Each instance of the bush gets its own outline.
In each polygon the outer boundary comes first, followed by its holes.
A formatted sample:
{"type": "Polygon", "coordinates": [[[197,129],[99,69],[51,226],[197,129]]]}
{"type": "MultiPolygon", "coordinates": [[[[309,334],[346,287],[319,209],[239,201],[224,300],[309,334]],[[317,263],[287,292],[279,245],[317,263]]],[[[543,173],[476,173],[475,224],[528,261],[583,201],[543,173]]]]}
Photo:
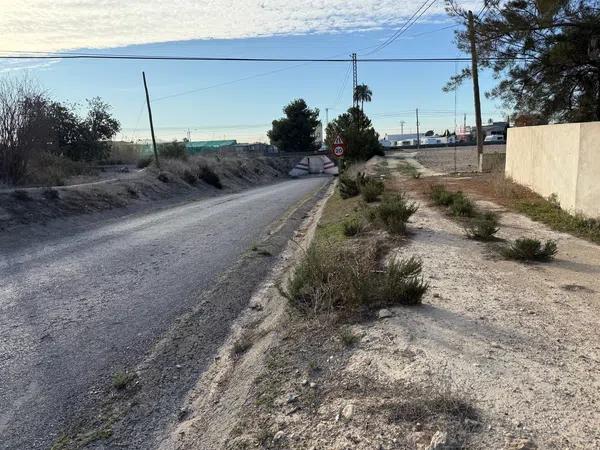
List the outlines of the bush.
{"type": "Polygon", "coordinates": [[[360,192],[358,184],[356,180],[346,174],[342,174],[339,178],[339,189],[340,195],[342,199],[347,199],[359,195],[360,192]]]}
{"type": "Polygon", "coordinates": [[[472,201],[461,192],[460,191],[453,194],[453,198],[452,202],[450,206],[450,211],[453,215],[463,217],[472,217],[475,212],[475,207],[472,201]]]}
{"type": "Polygon", "coordinates": [[[429,286],[423,279],[421,275],[422,267],[421,261],[413,257],[399,261],[394,261],[389,264],[385,271],[381,285],[381,300],[384,305],[414,305],[421,304],[422,298],[429,286]]]}
{"type": "Polygon", "coordinates": [[[197,178],[189,169],[185,169],[182,175],[183,180],[187,183],[191,185],[193,185],[197,182],[197,178]]]}
{"type": "Polygon", "coordinates": [[[343,309],[353,309],[361,305],[368,303],[376,281],[373,276],[376,265],[374,249],[367,248],[360,251],[354,248],[348,248],[337,243],[324,240],[312,244],[290,279],[286,290],[282,292],[297,308],[304,312],[320,313],[343,309]]]}
{"type": "Polygon", "coordinates": [[[453,201],[453,194],[446,190],[446,188],[442,185],[432,185],[430,193],[430,197],[434,204],[440,206],[450,206],[453,201]]]}
{"type": "Polygon", "coordinates": [[[142,169],[148,167],[153,161],[153,156],[143,156],[139,158],[137,162],[137,168],[138,168],[142,169]]]}
{"type": "Polygon", "coordinates": [[[344,236],[350,237],[354,236],[361,232],[363,228],[362,222],[359,219],[355,218],[344,221],[342,225],[343,229],[344,236]]]}
{"type": "Polygon", "coordinates": [[[127,387],[128,384],[135,379],[136,375],[134,373],[122,372],[117,372],[113,374],[112,380],[112,384],[116,389],[121,390],[127,387]]]}
{"type": "Polygon", "coordinates": [[[222,189],[223,186],[218,175],[214,171],[213,169],[208,166],[204,165],[199,168],[198,178],[210,185],[218,189],[222,189]]]}
{"type": "Polygon", "coordinates": [[[363,182],[365,183],[360,184],[360,191],[363,198],[368,203],[376,201],[383,192],[384,190],[384,183],[381,181],[373,178],[369,178],[363,182]]]}
{"type": "Polygon", "coordinates": [[[377,214],[388,231],[393,234],[402,234],[406,232],[406,224],[411,216],[418,210],[418,205],[413,202],[408,202],[403,194],[385,195],[381,203],[377,208],[377,214]]]}
{"type": "Polygon", "coordinates": [[[522,238],[516,240],[508,246],[501,248],[501,254],[507,258],[522,261],[549,261],[557,254],[557,242],[549,239],[543,246],[540,240],[527,238],[522,238]]]}
{"type": "Polygon", "coordinates": [[[466,225],[465,230],[468,237],[472,239],[484,241],[490,241],[496,238],[494,236],[499,229],[498,227],[499,223],[497,214],[491,212],[487,212],[484,214],[474,219],[466,225]]]}
{"type": "Polygon", "coordinates": [[[188,155],[185,146],[183,142],[174,141],[170,143],[160,144],[158,147],[158,152],[160,157],[174,159],[187,159],[188,155]]]}
{"type": "Polygon", "coordinates": [[[348,246],[326,241],[318,241],[310,247],[305,256],[295,270],[283,294],[299,309],[304,312],[320,313],[343,310],[350,311],[366,306],[405,305],[413,305],[421,303],[422,298],[428,287],[421,277],[421,261],[411,258],[390,264],[385,270],[377,270],[378,250],[377,245],[348,246]]]}

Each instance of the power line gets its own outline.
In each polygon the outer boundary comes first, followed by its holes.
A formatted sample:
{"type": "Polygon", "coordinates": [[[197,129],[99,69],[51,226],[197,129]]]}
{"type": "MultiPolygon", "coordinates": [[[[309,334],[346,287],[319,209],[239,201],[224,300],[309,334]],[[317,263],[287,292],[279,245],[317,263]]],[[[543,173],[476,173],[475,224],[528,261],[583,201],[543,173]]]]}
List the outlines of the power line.
{"type": "Polygon", "coordinates": [[[378,46],[374,49],[365,54],[370,55],[379,51],[386,47],[392,43],[412,26],[437,0],[433,0],[427,5],[430,0],[426,0],[415,12],[402,27],[398,30],[389,38],[383,43],[378,46]]]}
{"type": "MultiPolygon", "coordinates": [[[[2,55],[0,59],[95,59],[124,60],[189,61],[212,61],[235,62],[278,62],[337,63],[352,62],[352,59],[344,58],[337,59],[331,58],[254,58],[232,57],[201,57],[163,56],[139,55],[135,56],[115,55],[95,55],[57,56],[10,56],[2,55]]],[[[380,63],[395,62],[400,63],[429,62],[446,62],[463,61],[467,62],[471,59],[464,57],[435,57],[431,58],[371,58],[357,59],[357,61],[365,63],[380,63]]],[[[533,58],[523,57],[488,57],[483,59],[493,61],[531,60],[533,58]]]]}

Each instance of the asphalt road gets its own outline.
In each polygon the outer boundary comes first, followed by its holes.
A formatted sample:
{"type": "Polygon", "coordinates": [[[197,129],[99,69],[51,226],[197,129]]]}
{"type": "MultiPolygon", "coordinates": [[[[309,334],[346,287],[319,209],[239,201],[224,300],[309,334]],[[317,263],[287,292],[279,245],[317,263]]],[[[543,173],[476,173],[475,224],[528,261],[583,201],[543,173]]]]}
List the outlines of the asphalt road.
{"type": "MultiPolygon", "coordinates": [[[[15,449],[48,448],[79,408],[94,399],[97,387],[110,383],[111,374],[139,362],[177,318],[194,307],[200,294],[211,287],[220,274],[229,268],[255,243],[266,235],[268,229],[294,205],[327,182],[327,178],[305,178],[286,182],[118,219],[113,218],[93,224],[74,219],[32,234],[25,229],[0,237],[0,448],[15,449]]],[[[212,327],[228,327],[216,318],[205,321],[212,327]]],[[[200,330],[210,335],[212,330],[200,330]]]]}

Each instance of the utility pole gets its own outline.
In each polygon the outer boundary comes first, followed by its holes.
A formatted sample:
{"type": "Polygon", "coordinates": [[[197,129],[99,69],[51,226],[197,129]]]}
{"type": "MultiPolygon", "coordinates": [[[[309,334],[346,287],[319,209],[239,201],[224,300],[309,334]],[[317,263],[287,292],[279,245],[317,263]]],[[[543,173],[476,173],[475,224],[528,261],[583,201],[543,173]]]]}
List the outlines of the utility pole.
{"type": "Polygon", "coordinates": [[[146,98],[149,117],[150,126],[153,145],[153,149],[155,157],[155,161],[158,169],[160,170],[160,166],[157,149],[154,131],[152,114],[149,96],[146,79],[144,71],[143,73],[142,71],[146,98]]]}
{"type": "Polygon", "coordinates": [[[416,119],[417,137],[417,149],[421,148],[420,147],[420,137],[419,126],[419,122],[418,107],[416,110],[416,119]]]}
{"type": "Polygon", "coordinates": [[[357,56],[356,52],[351,54],[352,59],[353,79],[353,88],[352,92],[353,98],[353,107],[358,107],[358,100],[355,95],[357,86],[358,85],[357,80],[357,56]]]}
{"type": "Polygon", "coordinates": [[[468,13],[469,31],[472,65],[472,73],[474,96],[476,123],[476,130],[478,165],[478,170],[482,171],[483,144],[481,111],[480,100],[480,96],[478,74],[478,58],[475,37],[475,31],[473,13],[469,9],[468,13]]]}
{"type": "Polygon", "coordinates": [[[400,120],[401,130],[401,135],[404,135],[404,124],[406,123],[403,119],[401,122],[400,120]]]}

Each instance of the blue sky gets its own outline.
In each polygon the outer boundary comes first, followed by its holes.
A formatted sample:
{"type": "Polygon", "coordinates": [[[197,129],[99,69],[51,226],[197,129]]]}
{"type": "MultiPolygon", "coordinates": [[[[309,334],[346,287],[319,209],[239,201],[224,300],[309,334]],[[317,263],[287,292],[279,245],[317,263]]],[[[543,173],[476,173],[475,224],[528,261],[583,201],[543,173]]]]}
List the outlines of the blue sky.
{"type": "MultiPolygon", "coordinates": [[[[235,138],[240,142],[263,140],[272,120],[280,116],[282,107],[293,98],[304,98],[310,106],[319,108],[324,122],[326,107],[331,120],[351,104],[351,77],[344,83],[350,63],[272,63],[76,60],[64,60],[0,62],[0,76],[14,76],[25,70],[57,99],[82,103],[86,97],[100,96],[111,105],[123,128],[122,137],[129,139],[147,139],[149,134],[141,75],[143,69],[148,77],[157,137],[161,140],[182,139],[189,127],[193,139],[235,138]]],[[[45,42],[46,46],[34,48],[31,42],[19,43],[18,35],[1,50],[22,51],[79,51],[107,53],[157,55],[309,58],[346,57],[351,52],[376,45],[388,38],[407,19],[400,16],[391,19],[371,17],[366,24],[360,10],[332,19],[331,10],[326,17],[306,19],[310,25],[302,29],[303,16],[281,19],[281,33],[272,30],[260,31],[261,10],[257,11],[249,3],[247,15],[257,14],[245,31],[243,22],[232,37],[225,27],[215,29],[213,35],[221,39],[187,39],[189,33],[180,38],[177,31],[155,33],[145,27],[134,35],[102,29],[86,34],[68,25],[73,44],[49,35],[35,42],[45,42]],[[328,32],[327,19],[339,23],[328,32]],[[176,38],[167,42],[154,42],[167,38],[176,38]],[[107,32],[112,34],[111,40],[105,41],[107,32]],[[137,45],[122,45],[133,41],[137,45]]],[[[461,64],[447,63],[358,63],[358,80],[371,86],[374,101],[364,107],[379,133],[399,133],[403,120],[405,133],[415,130],[415,107],[420,109],[421,130],[454,128],[454,94],[442,93],[441,87],[461,64]]],[[[459,56],[453,41],[453,29],[436,31],[452,23],[439,8],[413,26],[390,46],[369,57],[448,57],[459,56]]],[[[457,122],[461,124],[466,112],[468,125],[474,121],[471,84],[467,84],[457,91],[457,122]]],[[[482,97],[483,118],[498,120],[503,117],[503,109],[482,97]]],[[[495,84],[489,73],[481,73],[481,89],[488,90],[495,84]]],[[[405,14],[409,15],[421,5],[421,1],[408,1],[405,14]]],[[[24,26],[20,26],[12,31],[16,36],[24,26]]],[[[35,22],[37,17],[33,13],[28,21],[35,22]]],[[[205,28],[202,21],[198,21],[197,28],[205,28]]]]}

